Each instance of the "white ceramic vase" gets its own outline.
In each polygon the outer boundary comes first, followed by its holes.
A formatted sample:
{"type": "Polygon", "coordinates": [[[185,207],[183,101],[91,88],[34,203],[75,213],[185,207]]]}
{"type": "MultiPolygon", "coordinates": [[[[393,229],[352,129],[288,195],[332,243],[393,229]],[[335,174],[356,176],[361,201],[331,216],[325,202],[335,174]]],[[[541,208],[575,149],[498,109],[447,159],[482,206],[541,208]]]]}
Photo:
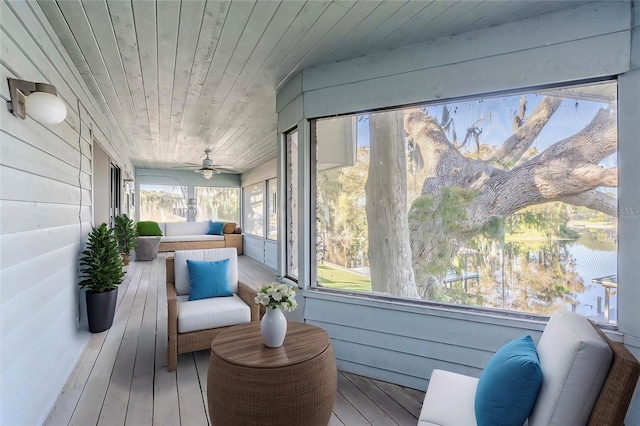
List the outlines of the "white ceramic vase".
{"type": "Polygon", "coordinates": [[[280,308],[275,308],[267,307],[264,315],[261,321],[261,333],[265,346],[273,348],[280,347],[283,343],[286,335],[287,327],[287,321],[280,308]]]}

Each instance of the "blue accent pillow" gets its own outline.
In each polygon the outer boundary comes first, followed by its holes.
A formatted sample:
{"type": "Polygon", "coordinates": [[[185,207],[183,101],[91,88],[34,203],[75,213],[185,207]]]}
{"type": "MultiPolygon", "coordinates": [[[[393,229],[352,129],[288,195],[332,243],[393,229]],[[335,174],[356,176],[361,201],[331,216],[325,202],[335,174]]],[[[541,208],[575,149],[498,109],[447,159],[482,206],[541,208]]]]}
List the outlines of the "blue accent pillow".
{"type": "Polygon", "coordinates": [[[475,397],[475,413],[478,426],[500,426],[523,425],[532,410],[542,383],[542,371],[534,342],[530,336],[525,336],[508,343],[497,351],[489,361],[479,379],[475,397]]]}
{"type": "Polygon", "coordinates": [[[223,235],[224,222],[210,222],[206,233],[208,235],[223,235]]]}
{"type": "Polygon", "coordinates": [[[216,297],[227,297],[233,295],[230,286],[228,273],[229,263],[229,259],[225,259],[218,261],[205,261],[187,260],[190,285],[189,301],[197,300],[216,297]]]}

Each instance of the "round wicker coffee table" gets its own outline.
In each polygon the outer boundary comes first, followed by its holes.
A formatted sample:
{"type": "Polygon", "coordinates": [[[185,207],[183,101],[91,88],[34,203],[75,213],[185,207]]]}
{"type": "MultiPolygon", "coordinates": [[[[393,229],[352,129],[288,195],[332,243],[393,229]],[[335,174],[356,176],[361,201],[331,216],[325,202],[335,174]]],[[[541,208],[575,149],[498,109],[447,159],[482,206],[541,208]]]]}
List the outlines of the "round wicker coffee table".
{"type": "Polygon", "coordinates": [[[337,386],[337,373],[334,353],[327,333],[318,327],[307,324],[290,322],[283,346],[274,349],[264,346],[260,332],[260,322],[253,322],[232,327],[218,334],[212,342],[207,384],[207,393],[210,418],[213,425],[231,426],[238,425],[289,425],[304,426],[327,425],[331,417],[337,386]]]}

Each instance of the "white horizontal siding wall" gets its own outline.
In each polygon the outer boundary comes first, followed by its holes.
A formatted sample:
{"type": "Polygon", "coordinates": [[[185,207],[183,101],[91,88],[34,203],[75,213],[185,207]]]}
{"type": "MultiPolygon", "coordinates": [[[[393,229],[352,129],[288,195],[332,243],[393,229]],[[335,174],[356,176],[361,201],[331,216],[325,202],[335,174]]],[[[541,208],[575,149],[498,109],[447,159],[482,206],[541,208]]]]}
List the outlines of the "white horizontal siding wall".
{"type": "Polygon", "coordinates": [[[529,334],[537,341],[544,325],[539,321],[515,320],[497,316],[472,314],[462,311],[453,312],[442,308],[426,309],[401,303],[370,300],[352,296],[341,296],[316,292],[306,292],[305,320],[326,330],[331,336],[339,368],[387,381],[422,390],[426,389],[428,373],[434,368],[441,368],[477,377],[496,349],[511,340],[529,334]]]}
{"type": "Polygon", "coordinates": [[[263,263],[264,253],[264,240],[263,238],[247,234],[243,234],[243,254],[259,262],[263,263]]]}
{"type": "MultiPolygon", "coordinates": [[[[92,132],[106,140],[105,134],[112,133],[73,64],[35,2],[1,2],[0,7],[0,97],[4,103],[0,109],[0,256],[1,390],[0,423],[8,425],[33,425],[42,424],[88,340],[85,312],[80,309],[81,294],[77,285],[79,253],[92,223],[92,132]],[[10,113],[6,103],[10,98],[7,81],[9,77],[54,84],[69,111],[65,122],[53,126],[43,125],[30,118],[21,120],[10,113]]],[[[124,168],[133,169],[121,152],[109,145],[110,156],[124,168]]]]}
{"type": "Polygon", "coordinates": [[[247,234],[243,234],[243,254],[253,259],[270,267],[275,270],[277,269],[277,242],[260,237],[247,234]]]}
{"type": "MultiPolygon", "coordinates": [[[[639,64],[638,1],[630,2],[599,2],[549,15],[410,46],[304,70],[300,79],[294,79],[279,91],[277,106],[280,133],[297,120],[299,128],[309,119],[395,106],[613,76],[619,76],[620,108],[620,206],[640,210],[640,194],[637,190],[640,149],[636,139],[640,129],[639,95],[640,91],[639,64]],[[303,108],[303,119],[299,114],[300,104],[303,108]],[[633,44],[631,28],[635,25],[633,44]]],[[[331,334],[339,368],[425,390],[432,368],[441,368],[477,376],[495,350],[511,339],[529,334],[538,339],[545,322],[442,308],[412,306],[311,290],[303,293],[306,298],[304,312],[305,320],[323,327],[331,334]]],[[[620,222],[619,243],[620,304],[619,321],[620,338],[638,357],[640,350],[640,311],[636,308],[640,303],[637,269],[637,255],[640,251],[640,215],[620,222]]],[[[627,418],[627,424],[640,424],[639,399],[637,393],[627,418]]],[[[300,147],[309,146],[309,137],[302,131],[300,147]]],[[[301,175],[308,173],[308,164],[301,160],[301,175]]],[[[301,274],[301,285],[307,286],[306,275],[301,274]]],[[[302,272],[308,265],[304,263],[299,266],[302,272]]]]}
{"type": "Polygon", "coordinates": [[[278,260],[277,245],[277,241],[267,240],[265,242],[264,255],[264,259],[263,263],[268,266],[277,271],[278,260]]]}

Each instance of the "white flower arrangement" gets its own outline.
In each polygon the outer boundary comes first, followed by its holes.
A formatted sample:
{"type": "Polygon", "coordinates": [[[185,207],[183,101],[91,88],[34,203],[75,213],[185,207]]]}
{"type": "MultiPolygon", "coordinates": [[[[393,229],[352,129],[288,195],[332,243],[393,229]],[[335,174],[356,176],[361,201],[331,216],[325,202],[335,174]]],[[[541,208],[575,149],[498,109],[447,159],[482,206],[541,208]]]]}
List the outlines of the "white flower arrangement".
{"type": "Polygon", "coordinates": [[[275,308],[279,308],[286,311],[292,311],[297,308],[297,303],[295,300],[295,290],[291,287],[285,284],[271,283],[272,284],[262,286],[258,291],[258,293],[254,300],[256,304],[261,304],[268,307],[275,308]]]}

